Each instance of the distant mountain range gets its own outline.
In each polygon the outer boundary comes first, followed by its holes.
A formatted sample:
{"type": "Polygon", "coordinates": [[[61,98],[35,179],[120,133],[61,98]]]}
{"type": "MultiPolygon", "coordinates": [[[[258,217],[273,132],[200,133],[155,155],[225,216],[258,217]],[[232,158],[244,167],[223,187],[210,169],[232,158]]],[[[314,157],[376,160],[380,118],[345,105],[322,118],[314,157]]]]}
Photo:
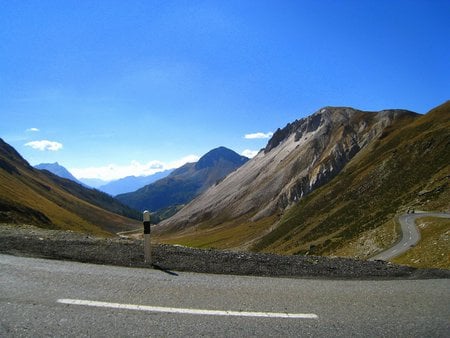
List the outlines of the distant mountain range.
{"type": "Polygon", "coordinates": [[[109,194],[113,196],[118,194],[130,192],[134,191],[144,186],[154,182],[169,175],[174,170],[168,170],[156,173],[152,175],[144,176],[130,176],[108,182],[97,179],[84,179],[78,180],[63,166],[56,162],[54,163],[44,163],[34,166],[37,169],[42,170],[46,170],[60,177],[68,179],[88,187],[93,187],[101,191],[109,194]]]}
{"type": "Polygon", "coordinates": [[[66,168],[62,166],[57,162],[53,163],[42,163],[35,166],[33,166],[37,169],[42,170],[46,170],[60,177],[65,178],[71,180],[80,184],[84,184],[83,183],[76,179],[66,168]]]}
{"type": "Polygon", "coordinates": [[[170,208],[169,215],[178,210],[179,207],[190,201],[211,186],[216,184],[227,175],[247,162],[248,158],[240,155],[231,150],[224,147],[220,147],[212,150],[200,158],[198,162],[194,163],[188,163],[173,171],[170,175],[144,187],[134,192],[117,195],[116,198],[125,204],[140,211],[147,210],[154,212],[170,208]]]}
{"type": "Polygon", "coordinates": [[[382,248],[390,238],[395,241],[395,216],[410,209],[431,210],[450,210],[450,101],[424,115],[402,110],[386,110],[378,112],[367,112],[345,107],[325,107],[308,117],[295,121],[276,131],[264,150],[241,167],[207,190],[173,216],[159,224],[154,233],[160,241],[200,247],[233,248],[289,254],[306,254],[349,255],[366,258],[382,248]]]}
{"type": "Polygon", "coordinates": [[[122,204],[110,196],[97,190],[87,188],[71,180],[60,177],[47,170],[38,170],[29,165],[15,149],[0,139],[0,223],[21,224],[30,224],[45,228],[73,230],[105,236],[109,236],[116,232],[133,229],[140,227],[140,213],[122,204]]]}
{"type": "Polygon", "coordinates": [[[42,163],[34,166],[34,168],[41,170],[46,170],[62,178],[66,178],[82,185],[88,188],[94,188],[98,189],[99,187],[108,183],[109,182],[99,179],[85,179],[87,178],[78,179],[73,176],[68,169],[61,165],[57,162],[53,163],[42,163]]]}
{"type": "Polygon", "coordinates": [[[156,173],[152,175],[144,176],[130,176],[115,180],[103,185],[99,186],[98,189],[109,194],[113,196],[120,194],[136,191],[136,190],[154,182],[158,180],[168,176],[173,171],[172,169],[156,173]]]}
{"type": "Polygon", "coordinates": [[[103,180],[95,178],[80,178],[79,181],[86,186],[98,189],[100,187],[109,183],[108,181],[103,180]]]}

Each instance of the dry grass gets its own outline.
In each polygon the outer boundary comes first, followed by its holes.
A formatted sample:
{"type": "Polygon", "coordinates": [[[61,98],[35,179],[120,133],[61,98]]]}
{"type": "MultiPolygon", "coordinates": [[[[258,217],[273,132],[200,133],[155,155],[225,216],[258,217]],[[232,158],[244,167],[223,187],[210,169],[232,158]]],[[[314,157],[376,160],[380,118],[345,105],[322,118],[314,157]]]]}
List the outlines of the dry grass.
{"type": "Polygon", "coordinates": [[[241,249],[248,246],[248,244],[262,236],[272,225],[275,219],[274,217],[268,217],[255,222],[243,221],[239,219],[229,222],[225,222],[217,226],[209,226],[205,225],[187,228],[184,231],[171,234],[156,235],[155,240],[160,243],[186,245],[190,247],[224,249],[241,249]]]}
{"type": "Polygon", "coordinates": [[[332,252],[328,253],[331,255],[346,257],[351,257],[361,259],[367,259],[382,251],[387,249],[393,245],[400,238],[401,228],[398,222],[393,219],[376,228],[364,232],[356,238],[350,241],[345,245],[332,252]]]}

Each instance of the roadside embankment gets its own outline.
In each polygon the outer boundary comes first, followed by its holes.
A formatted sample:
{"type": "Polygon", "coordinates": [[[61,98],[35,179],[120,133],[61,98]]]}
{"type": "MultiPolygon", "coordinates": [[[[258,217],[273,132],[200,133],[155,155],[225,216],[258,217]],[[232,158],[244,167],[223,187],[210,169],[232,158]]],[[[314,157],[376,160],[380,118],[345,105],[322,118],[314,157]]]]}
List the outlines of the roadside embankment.
{"type": "MultiPolygon", "coordinates": [[[[310,278],[310,277],[347,279],[434,278],[450,278],[450,270],[428,269],[418,269],[389,263],[382,261],[366,261],[343,258],[334,258],[314,256],[284,256],[259,253],[196,249],[170,245],[162,245],[154,244],[152,248],[153,267],[169,272],[175,271],[180,272],[186,271],[204,273],[283,277],[310,278]]],[[[69,231],[47,230],[25,225],[18,226],[14,225],[0,224],[0,253],[13,255],[46,258],[131,267],[150,267],[144,263],[144,241],[120,238],[101,238],[69,231]]]]}

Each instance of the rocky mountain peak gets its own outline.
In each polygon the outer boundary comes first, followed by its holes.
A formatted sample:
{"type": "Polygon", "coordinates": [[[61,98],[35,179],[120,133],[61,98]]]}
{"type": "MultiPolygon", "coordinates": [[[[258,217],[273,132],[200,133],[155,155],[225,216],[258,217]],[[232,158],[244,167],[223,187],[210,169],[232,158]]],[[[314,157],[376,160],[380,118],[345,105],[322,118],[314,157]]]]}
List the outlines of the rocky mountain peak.
{"type": "Polygon", "coordinates": [[[328,131],[330,125],[339,122],[348,121],[351,115],[353,115],[359,111],[356,109],[345,107],[332,107],[328,106],[320,109],[310,116],[300,119],[288,124],[283,128],[278,128],[268,143],[264,150],[264,153],[268,153],[293,134],[295,134],[295,141],[299,140],[306,134],[315,132],[321,127],[326,125],[328,131]]]}
{"type": "Polygon", "coordinates": [[[377,119],[378,123],[373,133],[377,133],[380,129],[384,128],[392,122],[392,120],[405,115],[418,115],[410,111],[398,109],[385,110],[378,112],[368,112],[359,110],[349,107],[337,107],[327,106],[320,109],[311,115],[287,124],[284,128],[278,128],[268,143],[264,150],[266,154],[286,140],[295,133],[295,142],[299,141],[302,137],[315,132],[321,129],[320,136],[337,130],[343,126],[343,134],[354,133],[358,133],[366,128],[368,124],[377,119]]]}
{"type": "Polygon", "coordinates": [[[56,162],[52,163],[42,163],[35,166],[33,167],[40,170],[46,170],[60,177],[64,178],[69,179],[77,183],[82,184],[82,183],[75,178],[65,167],[56,162]]]}

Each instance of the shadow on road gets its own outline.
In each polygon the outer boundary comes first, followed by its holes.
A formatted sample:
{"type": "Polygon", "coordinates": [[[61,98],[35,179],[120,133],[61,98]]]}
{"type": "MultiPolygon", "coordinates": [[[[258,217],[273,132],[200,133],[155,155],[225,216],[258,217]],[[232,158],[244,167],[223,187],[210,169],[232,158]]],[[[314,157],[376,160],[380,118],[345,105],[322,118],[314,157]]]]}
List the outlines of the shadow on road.
{"type": "Polygon", "coordinates": [[[174,276],[178,276],[178,274],[174,272],[169,270],[168,268],[164,267],[157,263],[152,263],[152,267],[155,269],[159,270],[170,275],[174,276]]]}

